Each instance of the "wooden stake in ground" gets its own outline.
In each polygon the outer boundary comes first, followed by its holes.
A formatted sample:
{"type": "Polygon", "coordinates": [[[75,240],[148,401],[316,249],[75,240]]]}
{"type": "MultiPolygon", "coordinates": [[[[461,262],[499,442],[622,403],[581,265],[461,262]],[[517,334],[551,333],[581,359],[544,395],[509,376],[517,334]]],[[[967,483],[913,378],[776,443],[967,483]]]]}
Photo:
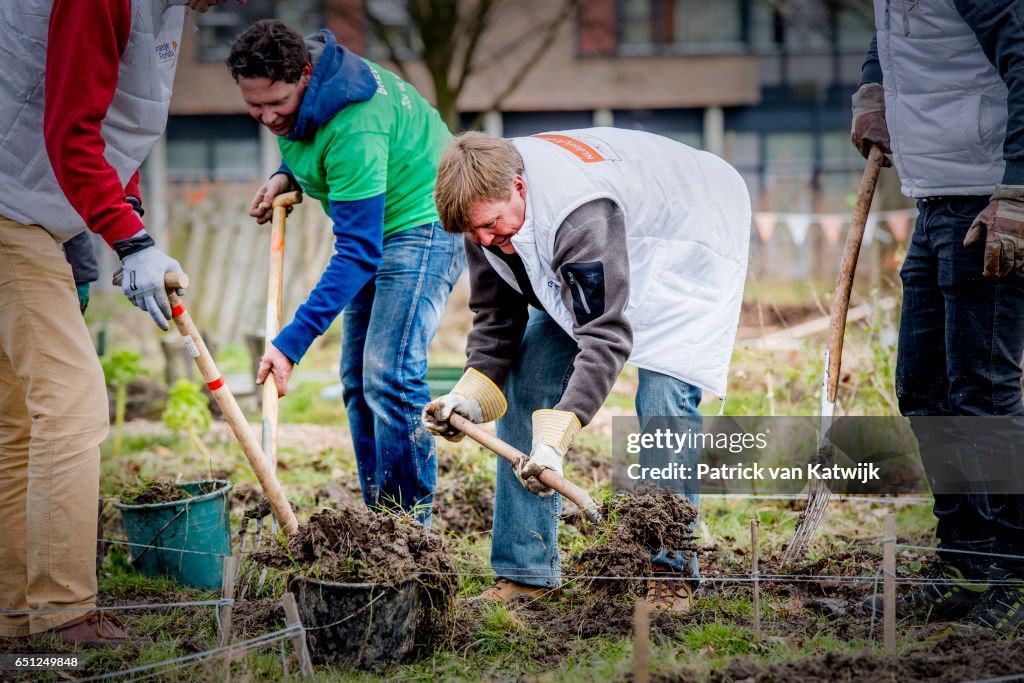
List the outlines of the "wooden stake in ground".
{"type": "Polygon", "coordinates": [[[649,619],[648,606],[645,598],[636,598],[634,608],[634,672],[633,679],[634,683],[648,683],[649,679],[649,619]]]}
{"type": "Polygon", "coordinates": [[[762,638],[761,627],[760,595],[759,584],[759,569],[758,536],[757,532],[759,523],[758,520],[752,518],[750,521],[751,545],[751,554],[753,585],[753,602],[754,634],[756,642],[760,643],[762,638]]]}
{"type": "MultiPolygon", "coordinates": [[[[292,642],[299,660],[301,675],[304,680],[312,680],[313,676],[313,666],[308,649],[304,629],[301,633],[293,637],[292,642]]],[[[296,602],[293,594],[289,592],[285,592],[283,596],[282,601],[287,620],[289,626],[303,626],[298,613],[296,602]]]]}
{"type": "MultiPolygon", "coordinates": [[[[235,576],[238,562],[236,557],[226,555],[223,559],[222,594],[222,599],[226,601],[233,601],[234,596],[235,576]]],[[[218,619],[220,631],[218,641],[218,647],[225,647],[230,643],[232,624],[233,605],[229,603],[218,606],[218,619]]],[[[230,666],[232,654],[229,649],[222,658],[223,666],[221,680],[228,680],[230,676],[230,666]]]]}
{"type": "Polygon", "coordinates": [[[896,592],[895,583],[895,519],[893,515],[887,515],[884,524],[883,553],[883,632],[884,652],[888,655],[895,655],[896,592]]]}

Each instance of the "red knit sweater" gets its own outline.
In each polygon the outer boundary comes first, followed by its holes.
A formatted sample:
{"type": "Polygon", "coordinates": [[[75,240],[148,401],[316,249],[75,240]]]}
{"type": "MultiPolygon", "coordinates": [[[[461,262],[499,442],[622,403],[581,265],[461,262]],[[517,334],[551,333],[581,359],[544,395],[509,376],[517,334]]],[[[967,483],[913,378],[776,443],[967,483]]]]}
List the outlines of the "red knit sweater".
{"type": "Polygon", "coordinates": [[[115,94],[120,60],[129,39],[131,23],[130,0],[54,0],[50,17],[46,64],[44,130],[45,146],[57,179],[69,202],[82,217],[89,229],[101,235],[108,244],[130,237],[145,227],[126,201],[126,195],[140,197],[137,171],[123,188],[115,170],[104,158],[105,142],[101,135],[101,125],[115,94]]]}

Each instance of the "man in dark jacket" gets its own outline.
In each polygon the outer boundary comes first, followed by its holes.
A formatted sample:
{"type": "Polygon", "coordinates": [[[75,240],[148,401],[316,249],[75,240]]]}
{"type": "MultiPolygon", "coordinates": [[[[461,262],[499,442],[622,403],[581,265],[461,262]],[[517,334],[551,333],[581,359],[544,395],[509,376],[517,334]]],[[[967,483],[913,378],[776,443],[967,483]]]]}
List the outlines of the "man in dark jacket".
{"type": "Polygon", "coordinates": [[[904,290],[895,385],[902,415],[910,416],[935,498],[940,561],[933,583],[900,599],[899,612],[955,620],[1004,631],[1014,631],[1024,620],[1024,496],[968,483],[983,462],[1001,463],[1019,479],[1024,463],[1006,460],[1023,457],[1015,419],[999,420],[980,438],[965,439],[961,430],[967,421],[935,420],[952,416],[1023,416],[1020,363],[1024,349],[1024,158],[1024,3],[1011,0],[943,0],[921,4],[875,0],[876,34],[863,69],[861,85],[853,99],[853,142],[865,156],[874,145],[891,154],[905,194],[918,200],[919,216],[901,273],[904,290]]]}

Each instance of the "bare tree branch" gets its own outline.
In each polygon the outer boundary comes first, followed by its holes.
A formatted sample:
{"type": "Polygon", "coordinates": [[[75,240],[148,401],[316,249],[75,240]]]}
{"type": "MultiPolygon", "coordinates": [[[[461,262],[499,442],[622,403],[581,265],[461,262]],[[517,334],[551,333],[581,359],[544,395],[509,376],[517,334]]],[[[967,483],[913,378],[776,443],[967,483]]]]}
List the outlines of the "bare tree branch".
{"type": "Polygon", "coordinates": [[[565,21],[569,19],[577,9],[578,0],[566,0],[558,16],[546,28],[540,39],[539,47],[528,59],[500,93],[495,97],[490,106],[476,116],[471,127],[476,129],[482,120],[483,115],[488,111],[500,109],[504,102],[522,83],[526,77],[547,53],[553,44],[557,35],[565,21]]]}
{"type": "Polygon", "coordinates": [[[405,60],[393,38],[387,29],[387,25],[376,15],[372,11],[370,7],[370,3],[366,3],[365,15],[373,33],[384,45],[388,53],[388,58],[394,65],[400,76],[405,80],[409,80],[409,76],[405,64],[405,60]]]}

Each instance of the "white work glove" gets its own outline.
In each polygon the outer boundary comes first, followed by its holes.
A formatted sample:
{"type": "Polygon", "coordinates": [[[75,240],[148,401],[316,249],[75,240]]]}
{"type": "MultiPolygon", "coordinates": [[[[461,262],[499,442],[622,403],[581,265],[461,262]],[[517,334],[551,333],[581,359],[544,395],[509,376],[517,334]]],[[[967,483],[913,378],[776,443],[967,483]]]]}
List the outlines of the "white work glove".
{"type": "Polygon", "coordinates": [[[123,272],[122,289],[126,297],[136,306],[148,312],[156,324],[163,330],[169,330],[167,321],[171,319],[171,309],[164,282],[164,275],[169,272],[178,273],[183,272],[180,264],[156,247],[152,239],[145,230],[141,230],[131,238],[115,242],[113,246],[121,259],[123,272]]]}
{"type": "Polygon", "coordinates": [[[573,412],[545,409],[536,411],[532,415],[533,429],[532,449],[528,460],[518,462],[516,474],[523,486],[532,493],[541,497],[549,497],[555,492],[543,484],[538,478],[544,469],[549,469],[561,475],[563,471],[562,462],[574,438],[581,428],[581,423],[573,412]]]}
{"type": "Polygon", "coordinates": [[[466,435],[448,422],[453,412],[476,424],[490,422],[502,416],[507,408],[507,403],[500,389],[487,377],[471,367],[453,388],[451,392],[427,404],[421,413],[421,422],[432,434],[439,435],[452,442],[459,442],[466,435]]]}

